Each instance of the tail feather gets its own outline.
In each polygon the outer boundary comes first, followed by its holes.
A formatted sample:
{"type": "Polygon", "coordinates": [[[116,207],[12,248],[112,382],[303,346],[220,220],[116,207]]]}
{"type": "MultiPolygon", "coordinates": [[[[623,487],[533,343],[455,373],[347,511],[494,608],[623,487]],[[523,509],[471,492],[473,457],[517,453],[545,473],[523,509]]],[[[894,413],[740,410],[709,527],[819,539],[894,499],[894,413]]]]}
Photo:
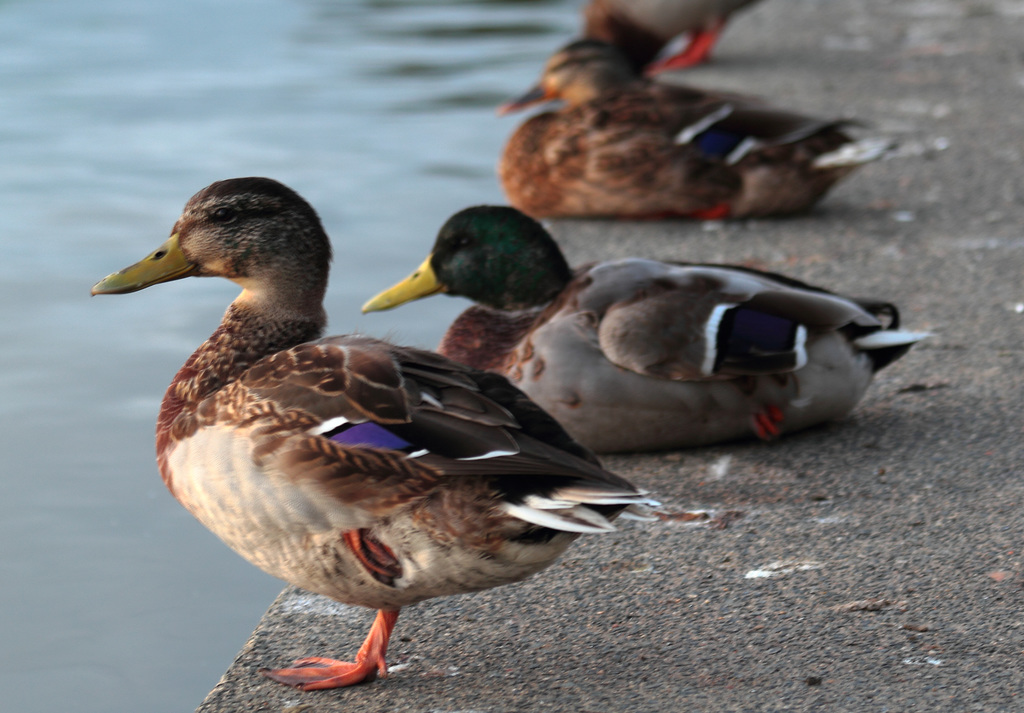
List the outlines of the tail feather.
{"type": "Polygon", "coordinates": [[[887,152],[895,147],[895,142],[889,138],[873,137],[847,143],[835,150],[818,156],[812,164],[816,169],[828,169],[858,166],[879,159],[887,152]]]}
{"type": "Polygon", "coordinates": [[[577,506],[560,509],[539,509],[524,503],[520,504],[507,502],[502,505],[502,509],[508,514],[519,519],[539,526],[561,531],[585,533],[600,533],[616,530],[611,522],[601,514],[584,506],[577,506]]]}
{"type": "Polygon", "coordinates": [[[610,505],[628,505],[639,504],[657,507],[660,503],[646,497],[648,491],[642,490],[633,492],[611,489],[600,489],[567,485],[556,488],[548,497],[553,500],[567,501],[573,504],[610,505]]]}
{"type": "Polygon", "coordinates": [[[873,332],[853,339],[853,344],[871,358],[874,372],[878,371],[902,356],[916,343],[932,335],[926,332],[911,332],[899,330],[886,329],[873,332]]]}
{"type": "Polygon", "coordinates": [[[930,336],[929,332],[913,332],[898,330],[879,330],[854,339],[854,344],[860,349],[865,351],[900,346],[909,346],[930,336]]]}
{"type": "Polygon", "coordinates": [[[629,510],[634,519],[645,519],[645,507],[657,507],[661,504],[645,496],[645,492],[630,492],[618,490],[605,490],[568,486],[558,489],[546,496],[535,494],[528,495],[520,502],[507,501],[500,506],[507,514],[529,523],[556,530],[584,533],[597,533],[615,530],[611,520],[617,515],[629,510]]]}

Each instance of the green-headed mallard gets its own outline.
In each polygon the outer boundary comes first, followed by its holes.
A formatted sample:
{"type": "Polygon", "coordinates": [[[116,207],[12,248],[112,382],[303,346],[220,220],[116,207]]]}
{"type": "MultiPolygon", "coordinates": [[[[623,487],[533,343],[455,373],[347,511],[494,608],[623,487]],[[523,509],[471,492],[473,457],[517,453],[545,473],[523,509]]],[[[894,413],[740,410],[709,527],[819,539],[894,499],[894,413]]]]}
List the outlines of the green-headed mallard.
{"type": "Polygon", "coordinates": [[[92,293],[125,293],[188,276],[223,276],[243,287],[212,336],[187,360],[166,391],[157,425],[157,460],[165,485],[192,514],[242,556],[274,576],[342,602],[380,610],[355,663],[316,658],[297,660],[291,668],[263,672],[274,680],[305,689],[346,686],[386,674],[385,651],[400,608],[433,597],[480,590],[523,579],[551,564],[579,533],[611,530],[610,520],[625,507],[646,501],[630,483],[601,468],[591,453],[570,439],[556,422],[500,376],[462,366],[431,352],[401,347],[364,336],[320,337],[326,321],[323,305],[332,246],[313,208],[291,189],[267,178],[242,178],[214,183],[190,198],[166,243],[142,261],[100,281],[92,293]]]}
{"type": "Polygon", "coordinates": [[[689,67],[706,61],[731,15],[744,7],[752,4],[757,0],[592,0],[583,8],[584,22],[583,35],[587,38],[600,40],[614,44],[622,50],[636,70],[652,74],[665,70],[689,67]],[[685,46],[671,53],[662,51],[679,35],[688,35],[685,46]]]}
{"type": "Polygon", "coordinates": [[[562,99],[566,106],[531,117],[515,130],[505,147],[497,170],[510,204],[535,217],[654,217],[741,218],[791,214],[809,209],[839,180],[859,166],[880,157],[892,145],[888,140],[870,138],[854,141],[843,129],[852,123],[842,119],[820,119],[773,108],[752,99],[648,80],[638,77],[618,50],[607,43],[584,39],[568,45],[548,60],[539,85],[499,110],[504,113],[549,100],[562,99]]]}
{"type": "Polygon", "coordinates": [[[430,255],[410,277],[367,302],[363,311],[386,309],[437,292],[466,296],[478,303],[461,314],[448,330],[438,351],[461,362],[504,374],[564,425],[571,436],[599,452],[640,451],[701,445],[756,435],[765,439],[846,415],[862,397],[875,372],[897,358],[925,335],[898,330],[898,311],[889,303],[847,299],[778,275],[732,266],[665,263],[633,257],[570,269],[552,238],[540,224],[512,208],[481,206],[460,211],[443,226],[430,255]]]}

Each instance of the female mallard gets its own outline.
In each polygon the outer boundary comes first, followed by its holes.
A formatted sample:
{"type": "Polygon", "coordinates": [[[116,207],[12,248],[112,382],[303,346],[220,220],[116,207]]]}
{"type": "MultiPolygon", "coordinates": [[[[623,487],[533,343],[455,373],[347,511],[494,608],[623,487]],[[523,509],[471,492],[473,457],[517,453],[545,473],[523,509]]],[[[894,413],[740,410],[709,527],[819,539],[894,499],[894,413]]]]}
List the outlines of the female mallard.
{"type": "Polygon", "coordinates": [[[645,69],[647,74],[693,66],[706,61],[731,15],[744,7],[752,4],[757,0],[592,0],[583,8],[584,22],[583,37],[609,42],[620,48],[637,71],[645,69]],[[688,35],[684,48],[659,58],[663,51],[677,36],[688,35]]]}
{"type": "Polygon", "coordinates": [[[609,531],[614,514],[645,498],[626,481],[601,468],[591,453],[571,440],[553,420],[502,377],[462,366],[438,355],[361,336],[320,337],[326,320],[322,306],[331,254],[330,243],[313,208],[294,191],[268,178],[244,178],[213,183],[187,202],[169,240],[142,261],[100,281],[92,294],[124,293],[192,275],[227,277],[243,287],[213,335],[187,360],[166,391],[157,425],[157,458],[162,478],[174,496],[199,520],[251,563],[293,584],[346,603],[380,610],[354,664],[319,658],[299,659],[292,668],[262,671],[274,680],[303,689],[340,687],[371,680],[386,673],[385,650],[400,608],[428,598],[479,590],[523,579],[551,564],[579,533],[609,531]]]}
{"type": "Polygon", "coordinates": [[[756,435],[765,439],[846,415],[862,397],[874,374],[926,335],[899,331],[897,308],[887,303],[847,299],[781,276],[739,267],[665,263],[633,257],[570,270],[554,241],[539,223],[512,208],[483,206],[466,209],[447,220],[430,255],[410,277],[367,302],[363,312],[385,309],[441,291],[479,302],[461,314],[448,330],[438,351],[458,361],[504,374],[557,419],[574,438],[599,452],[640,451],[701,445],[756,435]]]}
{"type": "Polygon", "coordinates": [[[503,113],[551,99],[564,99],[565,107],[531,117],[511,135],[497,169],[507,197],[514,206],[535,217],[754,217],[788,214],[809,209],[840,179],[859,166],[881,156],[891,143],[877,139],[854,141],[841,129],[852,122],[808,117],[773,108],[749,99],[647,80],[637,76],[617,49],[603,42],[584,40],[567,45],[548,61],[538,86],[499,109],[503,113]]]}

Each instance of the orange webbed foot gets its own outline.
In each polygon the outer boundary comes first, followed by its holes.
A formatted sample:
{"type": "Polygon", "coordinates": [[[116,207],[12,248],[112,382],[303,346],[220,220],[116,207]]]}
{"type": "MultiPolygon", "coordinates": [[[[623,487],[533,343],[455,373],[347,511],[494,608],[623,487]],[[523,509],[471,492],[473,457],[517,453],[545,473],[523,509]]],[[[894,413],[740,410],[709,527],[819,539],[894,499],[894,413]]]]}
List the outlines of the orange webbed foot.
{"type": "Polygon", "coordinates": [[[291,667],[279,669],[259,669],[261,674],[277,682],[305,691],[344,687],[377,680],[378,675],[386,677],[386,665],[383,659],[377,661],[347,662],[318,657],[310,657],[296,660],[291,667]]]}
{"type": "Polygon", "coordinates": [[[355,658],[355,663],[320,657],[310,657],[298,659],[289,668],[275,669],[260,669],[260,673],[274,681],[306,691],[345,687],[362,683],[367,683],[388,676],[385,655],[391,633],[399,614],[399,610],[379,610],[368,635],[355,658]]]}
{"type": "Polygon", "coordinates": [[[753,415],[753,429],[757,436],[763,440],[770,440],[780,435],[781,431],[780,425],[784,420],[784,414],[780,408],[774,405],[766,405],[763,409],[753,415]]]}

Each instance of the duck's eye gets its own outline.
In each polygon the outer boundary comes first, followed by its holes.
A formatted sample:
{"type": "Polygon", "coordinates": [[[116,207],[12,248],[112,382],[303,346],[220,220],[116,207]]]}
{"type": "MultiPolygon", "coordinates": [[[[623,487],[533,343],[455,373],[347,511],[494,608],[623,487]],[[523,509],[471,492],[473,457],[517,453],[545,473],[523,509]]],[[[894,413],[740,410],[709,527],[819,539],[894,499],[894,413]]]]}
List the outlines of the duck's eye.
{"type": "Polygon", "coordinates": [[[217,208],[210,213],[210,219],[215,222],[223,224],[229,223],[235,220],[236,216],[235,210],[229,207],[223,206],[217,208]]]}

